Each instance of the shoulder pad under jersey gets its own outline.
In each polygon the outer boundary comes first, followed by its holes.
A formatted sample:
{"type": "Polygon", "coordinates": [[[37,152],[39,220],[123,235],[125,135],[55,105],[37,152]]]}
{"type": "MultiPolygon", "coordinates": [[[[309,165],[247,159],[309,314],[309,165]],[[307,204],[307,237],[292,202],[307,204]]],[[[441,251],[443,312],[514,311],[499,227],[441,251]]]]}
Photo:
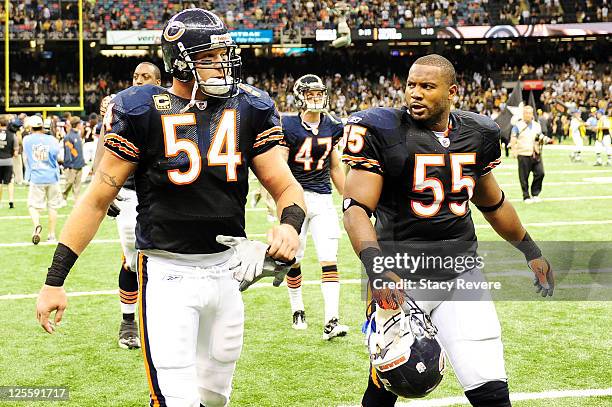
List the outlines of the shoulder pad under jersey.
{"type": "Polygon", "coordinates": [[[347,121],[347,125],[356,124],[366,127],[375,132],[378,130],[387,130],[396,128],[400,126],[404,112],[404,110],[392,108],[385,108],[375,107],[377,108],[372,108],[352,114],[347,121]]]}
{"type": "Polygon", "coordinates": [[[486,116],[472,112],[459,110],[455,110],[451,113],[456,116],[460,121],[462,126],[467,126],[487,137],[498,138],[500,137],[500,129],[497,123],[490,118],[486,116]]]}
{"type": "Polygon", "coordinates": [[[245,98],[249,103],[253,107],[260,110],[266,110],[272,108],[274,105],[274,103],[267,92],[246,84],[242,83],[238,85],[240,90],[240,94],[244,94],[246,96],[245,98]]]}
{"type": "Polygon", "coordinates": [[[149,110],[152,105],[153,100],[153,96],[161,94],[166,94],[167,90],[159,86],[153,85],[144,85],[140,86],[133,86],[118,93],[111,101],[122,111],[131,115],[136,115],[141,114],[149,110]]]}

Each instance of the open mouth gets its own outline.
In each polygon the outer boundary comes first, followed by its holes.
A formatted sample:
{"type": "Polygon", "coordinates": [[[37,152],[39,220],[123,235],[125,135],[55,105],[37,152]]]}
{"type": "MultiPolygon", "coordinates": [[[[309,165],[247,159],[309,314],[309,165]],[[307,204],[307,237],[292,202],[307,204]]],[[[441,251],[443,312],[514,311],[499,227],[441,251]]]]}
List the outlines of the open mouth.
{"type": "Polygon", "coordinates": [[[414,103],[410,105],[411,112],[414,114],[420,114],[426,111],[426,107],[420,104],[416,104],[414,103]]]}

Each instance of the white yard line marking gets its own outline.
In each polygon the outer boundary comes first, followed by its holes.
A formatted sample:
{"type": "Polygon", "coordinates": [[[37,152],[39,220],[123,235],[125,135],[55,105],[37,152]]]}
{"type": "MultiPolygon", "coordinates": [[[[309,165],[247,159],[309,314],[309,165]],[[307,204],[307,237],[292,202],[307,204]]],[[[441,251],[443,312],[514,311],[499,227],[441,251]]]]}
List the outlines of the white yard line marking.
{"type": "MultiPolygon", "coordinates": [[[[586,221],[565,221],[534,223],[524,223],[523,225],[527,227],[557,227],[566,226],[589,225],[595,225],[612,224],[612,220],[590,220],[586,221]]],[[[14,243],[0,243],[0,248],[9,247],[22,247],[33,246],[32,242],[16,242],[14,243]]],[[[102,244],[119,243],[119,239],[98,239],[90,242],[90,244],[102,244]]],[[[249,238],[263,238],[267,236],[265,233],[247,233],[249,238]]],[[[487,224],[475,224],[476,229],[489,229],[492,227],[487,224]]],[[[56,242],[51,242],[41,241],[38,246],[56,245],[56,242]]],[[[345,230],[341,231],[345,234],[345,230]]]]}
{"type": "MultiPolygon", "coordinates": [[[[598,196],[568,197],[558,197],[542,198],[542,202],[559,201],[571,201],[594,200],[603,200],[612,199],[612,196],[606,195],[602,196],[598,196]]],[[[510,199],[511,202],[522,202],[523,200],[519,198],[510,199]]]]}
{"type": "MultiPolygon", "coordinates": [[[[3,220],[17,220],[26,219],[30,220],[31,218],[30,216],[26,215],[16,215],[12,216],[0,216],[0,221],[3,220]]],[[[66,214],[58,214],[57,217],[59,218],[63,218],[69,216],[66,214]]],[[[41,215],[40,218],[48,218],[48,215],[41,215]]]]}
{"type": "MultiPolygon", "coordinates": [[[[587,185],[591,186],[595,183],[612,183],[612,177],[595,177],[591,178],[587,178],[583,181],[575,181],[553,182],[547,182],[545,185],[546,187],[551,186],[587,185]]],[[[505,188],[509,188],[513,187],[520,188],[520,185],[516,183],[499,183],[500,187],[505,188]]]]}
{"type": "MultiPolygon", "coordinates": [[[[0,248],[5,247],[17,247],[34,246],[32,242],[28,242],[6,243],[0,243],[0,248]]],[[[91,241],[90,244],[101,244],[120,243],[120,239],[97,239],[91,241]]],[[[41,241],[37,246],[53,246],[57,245],[57,241],[53,242],[41,241]]]]}
{"type": "MultiPolygon", "coordinates": [[[[552,227],[563,226],[586,225],[593,225],[608,224],[612,224],[612,220],[589,220],[587,221],[567,221],[545,222],[525,223],[522,225],[529,227],[552,227]]],[[[487,224],[480,224],[474,226],[478,229],[491,228],[491,226],[487,224]]]]}
{"type": "MultiPolygon", "coordinates": [[[[73,297],[104,295],[114,295],[118,294],[118,289],[113,290],[86,291],[82,292],[68,292],[66,296],[73,297]]],[[[34,299],[38,297],[38,293],[33,293],[31,294],[12,294],[0,295],[0,300],[34,299]]],[[[272,287],[271,281],[268,283],[257,283],[251,286],[248,290],[272,287]]],[[[361,284],[362,280],[358,279],[347,279],[341,280],[341,284],[353,285],[356,284],[361,284]]],[[[320,285],[322,281],[316,280],[307,280],[302,282],[302,285],[320,285]]],[[[285,286],[284,282],[282,286],[285,286]]]]}
{"type": "MultiPolygon", "coordinates": [[[[99,291],[79,292],[68,292],[67,295],[69,297],[94,296],[101,295],[114,295],[118,294],[118,289],[113,290],[103,290],[99,291]]],[[[30,299],[37,298],[38,292],[33,294],[9,294],[0,296],[0,300],[7,300],[26,299],[30,299]]]]}
{"type": "MultiPolygon", "coordinates": [[[[543,198],[541,202],[551,202],[574,201],[599,200],[605,200],[612,199],[612,195],[604,195],[600,196],[587,196],[573,197],[575,196],[567,197],[555,197],[543,198]]],[[[8,216],[0,216],[0,221],[7,220],[27,220],[32,219],[27,215],[10,215],[8,216]]],[[[267,211],[267,208],[259,207],[254,208],[246,208],[246,212],[263,212],[267,211]]],[[[589,182],[570,182],[566,183],[560,183],[558,184],[587,185],[593,185],[589,182]]],[[[522,202],[522,198],[514,198],[509,200],[512,202],[522,202]]],[[[68,214],[58,214],[58,218],[64,218],[68,216],[68,214]]],[[[514,186],[514,184],[501,184],[502,187],[507,187],[514,186]]],[[[340,205],[334,205],[335,209],[341,209],[340,205]]],[[[47,215],[41,215],[41,218],[47,218],[47,215]]],[[[555,183],[551,183],[551,185],[555,183]]]]}
{"type": "MultiPolygon", "coordinates": [[[[114,295],[118,294],[118,289],[112,290],[85,291],[73,292],[68,292],[66,296],[73,297],[91,296],[104,295],[114,295]]],[[[516,276],[530,278],[534,276],[530,272],[511,271],[507,272],[500,272],[486,273],[486,277],[499,276],[509,277],[516,276]]],[[[611,288],[612,286],[593,283],[594,284],[568,284],[566,285],[562,284],[554,287],[560,289],[587,288],[611,288]]],[[[30,294],[10,294],[0,295],[0,300],[36,299],[39,293],[32,293],[30,294]]],[[[257,283],[248,288],[249,290],[267,288],[274,288],[270,281],[261,283],[257,283]]],[[[361,284],[365,281],[361,279],[345,279],[340,282],[343,285],[357,285],[361,284]]],[[[301,285],[312,286],[322,285],[320,280],[304,280],[301,285]]],[[[287,285],[283,282],[281,286],[284,287],[287,285]]],[[[571,273],[575,275],[580,273],[571,273]]]]}
{"type": "MultiPolygon", "coordinates": [[[[577,174],[598,173],[612,173],[612,170],[606,169],[583,169],[581,170],[550,170],[546,171],[546,174],[577,174]]],[[[494,171],[493,173],[496,175],[508,175],[512,174],[517,175],[516,172],[504,171],[510,169],[506,167],[507,168],[502,168],[502,171],[494,171]]]]}
{"type": "MultiPolygon", "coordinates": [[[[608,396],[612,395],[612,387],[605,389],[586,389],[564,390],[555,390],[532,393],[513,393],[509,396],[512,401],[539,400],[544,399],[576,398],[580,398],[604,396],[608,396]]],[[[470,405],[466,397],[447,397],[447,398],[413,401],[405,403],[399,403],[395,405],[398,407],[444,407],[456,405],[470,405]]]]}

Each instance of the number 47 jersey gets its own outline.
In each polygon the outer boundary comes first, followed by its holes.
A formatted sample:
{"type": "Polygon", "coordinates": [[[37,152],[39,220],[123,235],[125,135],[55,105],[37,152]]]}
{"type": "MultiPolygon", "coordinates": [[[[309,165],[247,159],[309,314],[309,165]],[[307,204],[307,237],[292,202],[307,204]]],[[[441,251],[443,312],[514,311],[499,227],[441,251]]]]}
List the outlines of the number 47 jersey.
{"type": "Polygon", "coordinates": [[[136,246],[140,249],[157,249],[177,253],[215,253],[228,249],[216,242],[216,235],[245,236],[245,207],[248,190],[248,169],[254,157],[274,147],[283,138],[279,115],[266,92],[244,85],[237,96],[229,99],[211,99],[198,102],[186,111],[182,111],[191,101],[179,97],[158,86],[144,85],[123,90],[114,98],[105,118],[106,133],[104,143],[106,148],[121,159],[136,163],[135,181],[139,204],[137,208],[136,246]]]}
{"type": "Polygon", "coordinates": [[[442,240],[475,241],[476,237],[468,203],[478,179],[486,175],[500,163],[500,131],[498,126],[487,117],[469,112],[455,110],[451,113],[449,127],[445,133],[438,134],[426,129],[411,117],[406,109],[374,108],[353,114],[345,127],[345,148],[342,160],[353,168],[380,174],[383,178],[383,187],[375,214],[378,239],[382,241],[438,241],[442,240]]]}

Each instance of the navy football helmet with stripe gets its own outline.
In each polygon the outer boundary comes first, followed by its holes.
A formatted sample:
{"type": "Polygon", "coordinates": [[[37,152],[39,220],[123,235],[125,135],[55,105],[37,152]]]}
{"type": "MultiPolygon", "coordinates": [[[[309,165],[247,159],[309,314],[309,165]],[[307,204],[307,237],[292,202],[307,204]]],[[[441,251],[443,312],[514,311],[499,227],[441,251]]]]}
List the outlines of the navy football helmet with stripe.
{"type": "Polygon", "coordinates": [[[445,354],[436,338],[437,330],[426,313],[422,311],[412,299],[407,298],[399,310],[377,310],[374,327],[368,338],[368,344],[371,362],[377,377],[387,390],[401,397],[410,398],[420,398],[425,396],[436,388],[442,380],[445,366],[445,354]],[[383,319],[383,313],[389,317],[383,319]]]}
{"type": "Polygon", "coordinates": [[[191,8],[178,13],[169,20],[163,30],[161,41],[165,70],[178,80],[188,82],[194,79],[201,92],[211,97],[226,98],[236,96],[239,90],[238,86],[240,82],[241,58],[236,54],[237,47],[222,20],[212,12],[196,8],[191,8]],[[195,57],[199,53],[217,49],[225,49],[221,62],[214,62],[208,58],[199,60],[195,57]],[[197,71],[204,69],[218,69],[223,73],[222,77],[213,77],[203,81],[197,71]]]}
{"type": "Polygon", "coordinates": [[[323,82],[321,78],[313,74],[307,74],[297,79],[294,85],[293,90],[295,97],[295,104],[298,109],[301,109],[316,112],[324,112],[328,109],[329,100],[328,91],[326,86],[323,82]],[[305,96],[308,91],[322,91],[322,97],[309,99],[305,96]]]}

